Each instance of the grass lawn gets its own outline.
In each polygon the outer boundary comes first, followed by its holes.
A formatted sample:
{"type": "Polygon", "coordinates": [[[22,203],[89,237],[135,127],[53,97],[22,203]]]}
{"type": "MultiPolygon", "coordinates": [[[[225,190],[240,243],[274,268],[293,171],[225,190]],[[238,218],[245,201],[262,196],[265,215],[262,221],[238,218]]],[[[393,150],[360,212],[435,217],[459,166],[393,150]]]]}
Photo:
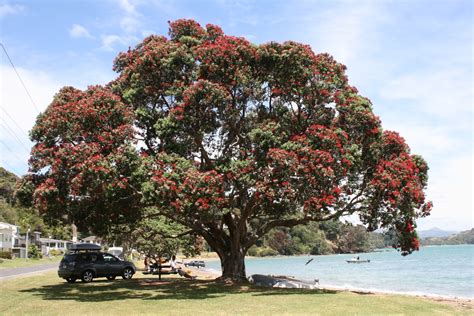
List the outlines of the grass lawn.
{"type": "Polygon", "coordinates": [[[61,260],[62,256],[57,256],[50,259],[49,258],[35,259],[28,259],[28,260],[20,258],[10,259],[0,259],[4,262],[0,262],[0,269],[11,268],[23,267],[32,266],[51,263],[57,263],[61,260]]]}
{"type": "Polygon", "coordinates": [[[58,278],[54,272],[37,275],[0,282],[0,315],[71,315],[99,315],[103,314],[126,315],[141,315],[145,314],[156,315],[224,315],[228,314],[275,315],[340,315],[355,314],[442,315],[459,314],[472,315],[472,306],[464,306],[459,303],[443,303],[415,297],[393,295],[359,294],[347,292],[258,288],[250,286],[227,285],[210,281],[190,280],[168,277],[159,282],[157,278],[143,277],[140,272],[131,280],[126,281],[122,280],[109,281],[98,279],[91,283],[81,283],[69,284],[58,278]]]}

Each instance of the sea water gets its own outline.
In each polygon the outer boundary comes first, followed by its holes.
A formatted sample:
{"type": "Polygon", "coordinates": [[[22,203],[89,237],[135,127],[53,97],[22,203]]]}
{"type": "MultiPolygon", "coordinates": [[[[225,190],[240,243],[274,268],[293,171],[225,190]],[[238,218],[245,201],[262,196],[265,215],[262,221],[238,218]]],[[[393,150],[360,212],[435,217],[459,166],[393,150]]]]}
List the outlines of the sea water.
{"type": "MultiPolygon", "coordinates": [[[[456,245],[454,246],[431,246],[423,247],[409,256],[401,256],[399,251],[386,249],[377,252],[318,256],[298,256],[255,258],[247,258],[245,262],[247,275],[256,274],[263,274],[286,275],[306,280],[319,279],[320,286],[324,286],[354,290],[362,290],[424,295],[434,295],[474,299],[474,245],[456,245]],[[347,261],[355,256],[359,256],[361,260],[369,259],[371,263],[347,263],[347,261]],[[310,259],[314,260],[306,264],[310,259]]],[[[208,267],[220,271],[220,261],[212,261],[208,263],[208,267]]]]}

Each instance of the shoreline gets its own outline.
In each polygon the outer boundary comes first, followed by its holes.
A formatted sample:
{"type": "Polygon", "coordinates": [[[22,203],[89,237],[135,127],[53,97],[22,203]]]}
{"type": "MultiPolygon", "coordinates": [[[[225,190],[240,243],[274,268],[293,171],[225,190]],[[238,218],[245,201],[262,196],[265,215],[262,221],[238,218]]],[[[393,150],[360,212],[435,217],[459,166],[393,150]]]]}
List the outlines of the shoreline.
{"type": "Polygon", "coordinates": [[[443,302],[462,303],[470,306],[474,309],[474,298],[462,297],[444,295],[432,294],[417,293],[409,292],[385,291],[381,290],[370,290],[359,288],[353,288],[333,286],[321,286],[320,289],[331,290],[343,292],[349,292],[359,294],[387,295],[392,295],[405,296],[416,297],[425,299],[433,301],[443,302]]]}
{"type": "MultiPolygon", "coordinates": [[[[318,289],[341,292],[347,292],[357,294],[367,294],[383,296],[389,296],[393,295],[400,296],[409,296],[443,303],[468,306],[474,310],[474,298],[452,296],[432,294],[389,291],[378,290],[358,288],[352,288],[340,286],[322,285],[324,286],[318,286],[318,289]]],[[[205,280],[212,280],[220,276],[220,272],[212,269],[189,267],[193,274],[197,276],[198,279],[205,280]]],[[[206,258],[209,260],[202,260],[204,261],[208,261],[216,258],[206,258]]]]}
{"type": "MultiPolygon", "coordinates": [[[[452,288],[447,288],[433,285],[433,287],[427,286],[423,283],[412,282],[411,286],[384,286],[384,284],[377,284],[368,282],[356,282],[357,287],[349,282],[340,282],[335,284],[331,284],[330,280],[320,279],[321,284],[317,285],[320,289],[324,289],[369,294],[394,295],[398,295],[423,298],[427,298],[436,301],[461,301],[471,305],[474,304],[474,293],[471,287],[463,287],[463,290],[457,289],[455,284],[451,284],[453,291],[448,291],[452,288]]],[[[257,259],[269,260],[270,267],[266,269],[264,265],[259,264],[255,273],[271,275],[274,274],[279,274],[277,270],[271,268],[271,259],[293,258],[299,262],[298,258],[304,259],[309,258],[325,257],[324,255],[316,256],[301,255],[299,256],[283,256],[261,257],[252,257],[246,256],[246,259],[259,260],[257,259]]],[[[206,253],[201,257],[195,259],[207,262],[219,261],[219,259],[216,255],[212,257],[212,253],[206,253]]],[[[452,247],[451,245],[436,245],[432,246],[425,246],[426,250],[435,248],[452,247]]],[[[214,268],[217,276],[220,276],[220,265],[213,264],[208,264],[214,268]]],[[[287,272],[286,274],[294,276],[303,280],[308,280],[312,278],[305,279],[303,275],[308,276],[304,274],[297,276],[286,270],[282,270],[287,272]]],[[[471,245],[454,245],[458,247],[473,246],[471,245]]],[[[342,256],[349,254],[338,254],[342,256]]],[[[333,260],[339,260],[337,257],[333,260]]]]}

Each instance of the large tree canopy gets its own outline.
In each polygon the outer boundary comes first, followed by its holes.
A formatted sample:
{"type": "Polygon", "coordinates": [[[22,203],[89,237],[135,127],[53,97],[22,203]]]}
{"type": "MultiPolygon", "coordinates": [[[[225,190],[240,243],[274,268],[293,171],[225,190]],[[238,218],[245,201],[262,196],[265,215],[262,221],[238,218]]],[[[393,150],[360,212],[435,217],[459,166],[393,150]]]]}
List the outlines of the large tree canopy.
{"type": "Polygon", "coordinates": [[[114,63],[118,78],[104,87],[92,87],[85,91],[63,88],[46,111],[39,116],[31,135],[35,144],[30,159],[31,173],[23,182],[24,198],[31,192],[35,204],[48,215],[58,215],[99,232],[108,231],[117,224],[129,223],[131,228],[139,220],[165,216],[204,238],[220,257],[225,278],[240,279],[245,277],[244,255],[257,240],[274,227],[289,227],[314,221],[325,221],[356,213],[369,230],[380,228],[398,230],[399,247],[405,255],[418,248],[414,219],[430,214],[431,203],[425,203],[424,189],[427,183],[427,164],[420,156],[412,155],[404,140],[396,132],[384,131],[368,99],[359,95],[357,89],[349,85],[344,66],[327,54],[315,54],[308,45],[290,42],[255,45],[242,38],[225,35],[217,25],[207,25],[205,29],[193,20],[179,20],[170,23],[169,37],[149,36],[134,48],[118,55],[114,63]]]}

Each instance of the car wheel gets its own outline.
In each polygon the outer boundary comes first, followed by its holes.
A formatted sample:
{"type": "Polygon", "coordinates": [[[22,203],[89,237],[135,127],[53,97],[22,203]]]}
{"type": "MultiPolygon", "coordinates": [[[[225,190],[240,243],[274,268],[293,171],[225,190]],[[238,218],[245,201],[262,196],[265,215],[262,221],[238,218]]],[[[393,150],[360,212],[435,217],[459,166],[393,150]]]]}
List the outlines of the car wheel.
{"type": "Polygon", "coordinates": [[[108,276],[106,277],[107,279],[113,281],[111,280],[115,280],[116,276],[108,276]]]}
{"type": "Polygon", "coordinates": [[[128,267],[123,270],[122,278],[125,280],[130,279],[131,279],[133,275],[133,270],[130,268],[128,267]]]}
{"type": "Polygon", "coordinates": [[[66,278],[66,281],[69,283],[74,283],[76,280],[76,278],[75,278],[69,277],[71,278],[66,278]]]}
{"type": "Polygon", "coordinates": [[[87,270],[83,272],[82,277],[83,278],[81,278],[83,282],[91,282],[93,280],[94,276],[93,271],[89,270],[87,270]]]}

